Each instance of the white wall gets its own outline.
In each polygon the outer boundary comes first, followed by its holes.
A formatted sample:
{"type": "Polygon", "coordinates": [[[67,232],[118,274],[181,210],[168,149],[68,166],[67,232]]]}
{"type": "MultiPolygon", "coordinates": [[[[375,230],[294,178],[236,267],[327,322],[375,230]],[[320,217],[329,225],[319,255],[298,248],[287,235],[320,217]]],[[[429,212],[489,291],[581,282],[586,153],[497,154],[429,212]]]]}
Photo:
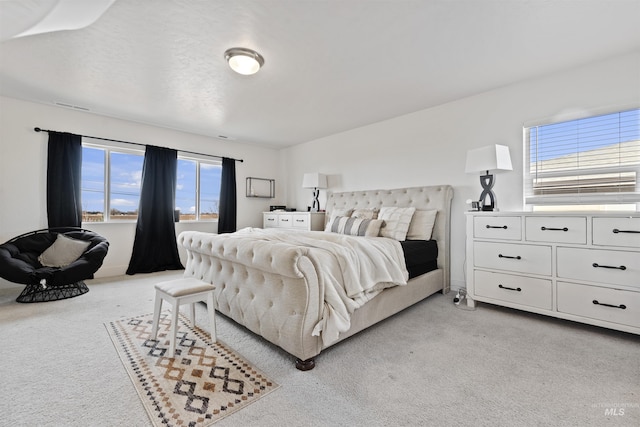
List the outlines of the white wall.
{"type": "MultiPolygon", "coordinates": [[[[46,134],[33,132],[34,127],[112,138],[245,159],[237,165],[238,195],[238,226],[260,226],[262,211],[272,204],[285,204],[302,210],[311,204],[311,190],[300,188],[304,172],[320,172],[328,174],[331,191],[389,188],[422,185],[449,184],[454,186],[452,229],[452,287],[464,287],[465,199],[478,198],[480,191],[478,175],[464,173],[466,150],[494,143],[510,146],[514,171],[498,175],[495,190],[501,211],[522,209],[522,124],[528,122],[574,112],[585,113],[621,106],[640,106],[640,51],[579,68],[481,94],[437,107],[413,113],[278,151],[242,143],[224,141],[57,107],[0,97],[0,242],[24,232],[46,227],[46,134]],[[243,197],[246,176],[276,179],[276,199],[252,199],[243,197]]],[[[111,242],[111,248],[99,275],[123,274],[130,258],[135,224],[91,224],[92,228],[106,236],[111,242]]],[[[179,223],[177,230],[181,231],[187,227],[215,231],[214,225],[179,223]]],[[[327,193],[321,191],[322,205],[327,193]]]]}
{"type": "MultiPolygon", "coordinates": [[[[285,199],[280,155],[278,151],[236,141],[230,142],[141,124],[53,106],[0,97],[0,243],[22,233],[46,227],[46,159],[48,134],[34,132],[34,127],[155,145],[208,154],[226,156],[245,160],[236,164],[238,203],[238,227],[262,226],[262,210],[268,210],[268,205],[283,203],[285,199]],[[245,180],[247,176],[276,179],[276,199],[245,198],[245,180]]],[[[105,236],[110,242],[110,249],[104,264],[96,277],[124,274],[130,259],[135,231],[135,223],[117,224],[92,224],[84,225],[105,236]]],[[[182,222],[177,224],[177,232],[189,229],[217,232],[217,223],[194,223],[182,222]]],[[[0,279],[0,286],[9,286],[9,283],[0,279]]]]}
{"type": "MultiPolygon", "coordinates": [[[[287,149],[283,152],[284,162],[287,166],[288,205],[304,210],[311,202],[311,190],[301,189],[302,177],[305,172],[321,172],[329,175],[330,191],[396,188],[410,186],[449,184],[454,186],[454,197],[452,211],[452,288],[464,287],[465,236],[464,223],[465,200],[478,198],[480,193],[479,174],[464,174],[466,152],[470,149],[496,143],[509,146],[515,171],[497,175],[494,189],[500,210],[521,210],[523,206],[522,176],[523,156],[522,128],[524,122],[579,113],[600,112],[605,109],[640,105],[640,51],[542,78],[507,87],[320,139],[287,149]]],[[[321,191],[321,207],[327,194],[321,191]]]]}

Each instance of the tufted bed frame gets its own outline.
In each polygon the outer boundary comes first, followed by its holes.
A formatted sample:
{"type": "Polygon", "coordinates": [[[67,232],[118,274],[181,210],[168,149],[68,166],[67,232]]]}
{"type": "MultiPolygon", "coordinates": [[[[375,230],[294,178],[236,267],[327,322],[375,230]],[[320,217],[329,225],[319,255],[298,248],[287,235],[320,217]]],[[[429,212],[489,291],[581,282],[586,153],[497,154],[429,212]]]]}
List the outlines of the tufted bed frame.
{"type": "MultiPolygon", "coordinates": [[[[315,365],[314,358],[325,348],[320,337],[311,335],[320,318],[323,305],[320,295],[318,276],[311,261],[305,254],[305,249],[276,242],[260,242],[250,246],[244,245],[235,239],[222,239],[216,234],[188,231],[180,234],[178,243],[185,247],[187,255],[185,275],[216,284],[215,297],[216,310],[283,349],[297,358],[296,367],[302,370],[312,369],[315,365]]],[[[353,313],[349,330],[340,334],[338,342],[394,314],[439,291],[447,294],[450,284],[450,209],[453,191],[451,186],[443,185],[383,190],[356,191],[329,193],[326,207],[328,220],[333,209],[350,208],[379,208],[383,206],[414,207],[419,210],[438,209],[432,237],[438,244],[437,269],[409,280],[407,286],[398,286],[387,289],[353,313]]]]}

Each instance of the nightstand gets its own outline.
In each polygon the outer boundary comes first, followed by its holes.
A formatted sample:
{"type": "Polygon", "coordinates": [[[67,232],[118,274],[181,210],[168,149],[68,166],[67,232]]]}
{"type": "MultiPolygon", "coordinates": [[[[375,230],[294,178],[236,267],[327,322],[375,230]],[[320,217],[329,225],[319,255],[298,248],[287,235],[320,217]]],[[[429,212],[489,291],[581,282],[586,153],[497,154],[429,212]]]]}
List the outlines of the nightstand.
{"type": "Polygon", "coordinates": [[[276,211],[271,212],[263,212],[263,228],[273,228],[294,229],[310,231],[320,231],[324,230],[324,226],[325,212],[298,212],[276,211]]]}

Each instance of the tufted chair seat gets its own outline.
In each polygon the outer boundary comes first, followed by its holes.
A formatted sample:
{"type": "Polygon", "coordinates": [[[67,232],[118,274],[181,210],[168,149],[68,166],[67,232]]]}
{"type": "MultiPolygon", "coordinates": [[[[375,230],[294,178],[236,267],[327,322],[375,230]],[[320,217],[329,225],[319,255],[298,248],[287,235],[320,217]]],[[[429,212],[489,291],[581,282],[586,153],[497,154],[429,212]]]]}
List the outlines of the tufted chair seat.
{"type": "Polygon", "coordinates": [[[74,297],[88,292],[88,288],[83,280],[93,278],[94,273],[100,268],[107,253],[109,244],[104,237],[92,231],[79,228],[68,227],[38,230],[15,237],[0,246],[0,277],[15,283],[25,284],[27,286],[17,298],[17,302],[44,302],[74,297]],[[89,242],[88,246],[80,256],[69,264],[61,267],[48,267],[41,264],[38,257],[56,241],[59,233],[72,239],[89,242]]]}

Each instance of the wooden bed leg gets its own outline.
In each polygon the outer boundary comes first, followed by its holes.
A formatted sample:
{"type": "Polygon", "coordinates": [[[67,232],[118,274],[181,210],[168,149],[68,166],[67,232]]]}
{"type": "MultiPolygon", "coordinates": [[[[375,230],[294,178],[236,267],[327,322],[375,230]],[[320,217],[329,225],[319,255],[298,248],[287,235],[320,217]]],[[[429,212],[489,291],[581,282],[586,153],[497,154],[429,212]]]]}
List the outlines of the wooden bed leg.
{"type": "Polygon", "coordinates": [[[306,359],[308,360],[303,361],[298,358],[296,358],[296,362],[295,364],[297,369],[303,371],[307,371],[313,369],[315,366],[315,362],[314,358],[306,359]]]}

